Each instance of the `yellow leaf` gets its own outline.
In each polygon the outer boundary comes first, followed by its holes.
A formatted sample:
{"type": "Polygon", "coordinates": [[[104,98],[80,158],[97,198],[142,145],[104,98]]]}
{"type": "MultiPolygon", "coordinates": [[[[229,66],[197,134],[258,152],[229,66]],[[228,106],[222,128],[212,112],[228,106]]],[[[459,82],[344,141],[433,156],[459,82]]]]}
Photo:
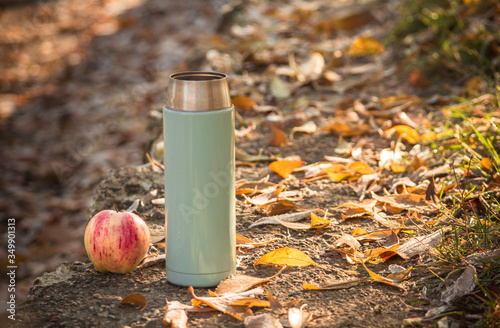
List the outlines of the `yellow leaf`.
{"type": "Polygon", "coordinates": [[[304,281],[303,284],[303,288],[307,290],[321,290],[320,288],[316,286],[311,284],[304,281]]]}
{"type": "Polygon", "coordinates": [[[336,121],[329,124],[323,130],[332,134],[339,135],[344,137],[357,136],[371,132],[371,127],[367,124],[361,124],[349,125],[345,123],[336,121]]]}
{"type": "Polygon", "coordinates": [[[145,308],[147,305],[147,301],[144,295],[139,293],[134,293],[129,295],[128,295],[122,299],[122,301],[118,304],[133,304],[141,306],[143,308],[145,308]]]}
{"type": "Polygon", "coordinates": [[[359,37],[355,39],[348,51],[348,56],[353,57],[365,56],[376,55],[384,53],[384,46],[377,40],[373,38],[369,37],[359,37]]]}
{"type": "Polygon", "coordinates": [[[329,225],[330,225],[330,221],[326,219],[327,212],[326,214],[325,212],[325,218],[321,218],[315,214],[313,213],[311,213],[311,228],[318,229],[323,228],[329,225]]]}
{"type": "Polygon", "coordinates": [[[278,174],[284,178],[287,178],[291,172],[292,173],[296,168],[301,167],[304,163],[304,161],[296,160],[280,160],[274,162],[270,164],[270,169],[278,174]]]}
{"type": "Polygon", "coordinates": [[[350,179],[356,176],[350,173],[339,173],[327,172],[328,177],[332,179],[333,181],[338,182],[350,179]]]}
{"type": "Polygon", "coordinates": [[[294,266],[302,267],[303,266],[315,265],[321,267],[323,267],[317,264],[308,256],[304,253],[296,249],[286,247],[274,250],[266,254],[256,261],[254,265],[264,264],[264,263],[281,265],[294,266]]]}
{"type": "Polygon", "coordinates": [[[363,235],[368,233],[365,229],[361,228],[355,228],[351,233],[352,236],[363,235]]]}
{"type": "Polygon", "coordinates": [[[420,136],[423,141],[429,141],[427,142],[433,141],[437,139],[437,135],[436,133],[432,131],[429,131],[420,136]]]}
{"type": "Polygon", "coordinates": [[[350,168],[358,173],[365,175],[366,174],[370,174],[374,173],[374,171],[368,164],[361,162],[355,162],[349,165],[350,168]]]}
{"type": "Polygon", "coordinates": [[[400,136],[407,141],[412,144],[415,144],[420,141],[420,136],[418,132],[413,128],[409,126],[405,125],[397,125],[385,131],[386,136],[390,137],[394,132],[399,136],[400,136]]]}
{"type": "Polygon", "coordinates": [[[362,264],[365,269],[369,274],[372,279],[377,280],[383,280],[381,281],[389,280],[368,269],[364,263],[362,263],[362,264]]]}
{"type": "Polygon", "coordinates": [[[393,172],[397,173],[401,173],[406,171],[406,167],[407,166],[398,164],[391,160],[390,167],[393,172]]]}
{"type": "Polygon", "coordinates": [[[245,110],[253,109],[256,104],[252,99],[246,96],[242,95],[236,95],[231,98],[231,100],[233,105],[237,108],[245,110]]]}

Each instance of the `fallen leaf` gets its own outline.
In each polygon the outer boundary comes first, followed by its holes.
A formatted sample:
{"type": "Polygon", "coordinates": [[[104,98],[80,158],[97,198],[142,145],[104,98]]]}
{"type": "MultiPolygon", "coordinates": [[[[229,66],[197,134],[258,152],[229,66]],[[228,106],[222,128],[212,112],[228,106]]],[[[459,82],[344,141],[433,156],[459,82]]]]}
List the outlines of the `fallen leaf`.
{"type": "Polygon", "coordinates": [[[285,268],[282,268],[279,272],[274,275],[270,277],[265,278],[261,278],[240,274],[236,274],[229,277],[220,282],[215,291],[219,296],[230,293],[240,293],[256,287],[261,285],[267,283],[277,276],[282,273],[285,268]]]}
{"type": "Polygon", "coordinates": [[[247,194],[253,194],[269,192],[274,190],[279,186],[276,184],[266,180],[270,177],[269,176],[259,181],[254,181],[240,180],[235,182],[236,195],[247,194]]]}
{"type": "Polygon", "coordinates": [[[257,315],[251,316],[249,316],[245,317],[244,322],[244,327],[247,328],[283,328],[282,324],[280,322],[277,318],[272,317],[269,313],[266,313],[257,315]]]}
{"type": "Polygon", "coordinates": [[[293,140],[293,137],[296,132],[312,134],[313,133],[317,130],[317,126],[316,125],[313,121],[309,121],[302,125],[297,127],[292,128],[292,129],[289,136],[290,140],[293,140]]]}
{"type": "Polygon", "coordinates": [[[291,173],[297,168],[301,167],[304,163],[304,161],[296,160],[281,160],[273,162],[270,165],[270,169],[278,174],[284,178],[287,178],[289,175],[291,173]]]}
{"type": "Polygon", "coordinates": [[[288,86],[279,76],[275,75],[271,80],[269,88],[271,93],[275,98],[280,100],[285,99],[290,97],[291,93],[291,92],[288,86]]]}
{"type": "Polygon", "coordinates": [[[400,282],[404,280],[410,276],[411,271],[413,268],[414,267],[410,267],[406,269],[402,268],[402,270],[394,272],[393,272],[386,277],[388,279],[394,282],[400,282]]]}
{"type": "Polygon", "coordinates": [[[407,292],[406,288],[398,283],[392,280],[382,276],[368,269],[364,263],[362,263],[362,264],[365,269],[369,274],[371,278],[371,281],[379,282],[398,288],[405,292],[407,292]]]}
{"type": "Polygon", "coordinates": [[[308,305],[306,304],[305,304],[300,307],[300,309],[296,308],[293,308],[289,309],[288,314],[288,321],[291,328],[302,328],[306,327],[308,323],[311,319],[312,318],[312,314],[303,310],[308,305]]]}
{"type": "Polygon", "coordinates": [[[278,241],[279,239],[277,238],[262,242],[255,242],[252,240],[237,233],[236,234],[236,247],[250,248],[254,248],[268,244],[274,241],[278,241]]]}
{"type": "Polygon", "coordinates": [[[277,146],[281,147],[282,146],[286,143],[287,139],[287,137],[286,135],[281,129],[277,128],[272,128],[270,138],[268,142],[268,145],[273,146],[277,146]]]}
{"type": "Polygon", "coordinates": [[[361,245],[353,236],[346,234],[345,234],[342,236],[334,242],[333,243],[334,246],[336,247],[347,246],[353,250],[355,251],[359,249],[361,246],[361,245]]]}
{"type": "Polygon", "coordinates": [[[312,210],[308,210],[303,212],[293,213],[289,213],[281,215],[274,216],[262,218],[253,223],[248,227],[251,228],[262,225],[273,224],[280,224],[279,220],[280,221],[292,222],[296,222],[306,218],[310,216],[311,213],[317,210],[318,209],[314,209],[312,210]]]}
{"type": "Polygon", "coordinates": [[[486,157],[485,157],[483,158],[482,158],[480,162],[483,167],[488,170],[492,169],[491,168],[491,159],[486,157]]]}
{"type": "Polygon", "coordinates": [[[411,194],[401,194],[393,195],[379,196],[372,192],[371,194],[373,198],[379,202],[389,204],[394,207],[404,210],[408,210],[415,211],[421,213],[433,213],[437,211],[437,206],[425,200],[425,195],[411,194]]]}
{"type": "Polygon", "coordinates": [[[351,57],[367,56],[376,55],[384,53],[384,46],[377,40],[373,38],[369,37],[359,37],[354,40],[349,49],[347,54],[351,57]]]}
{"type": "Polygon", "coordinates": [[[296,73],[297,80],[300,82],[304,82],[318,79],[322,73],[324,69],[325,65],[325,61],[323,55],[318,52],[313,52],[309,58],[304,62],[298,66],[295,62],[295,57],[294,59],[293,53],[290,53],[289,60],[290,66],[296,73]]]}
{"type": "Polygon", "coordinates": [[[147,302],[146,298],[143,294],[139,293],[135,293],[128,295],[121,300],[119,304],[132,304],[139,305],[143,309],[147,306],[147,302]]]}
{"type": "Polygon", "coordinates": [[[297,266],[299,267],[313,265],[323,268],[325,268],[317,264],[308,256],[304,253],[296,249],[292,248],[286,247],[274,250],[264,255],[254,263],[254,266],[261,264],[272,264],[292,266],[297,266]]]}
{"type": "Polygon", "coordinates": [[[420,140],[420,136],[418,132],[413,128],[409,126],[405,125],[397,125],[385,131],[385,135],[389,137],[391,137],[391,135],[395,133],[399,136],[400,136],[407,141],[412,144],[417,144],[420,140]]]}
{"type": "Polygon", "coordinates": [[[258,287],[251,290],[247,291],[237,294],[232,293],[221,296],[199,297],[194,294],[194,290],[191,285],[188,289],[192,296],[193,296],[192,303],[195,306],[200,306],[202,303],[221,312],[230,315],[238,320],[243,321],[245,316],[249,315],[247,311],[248,306],[236,306],[230,305],[235,302],[244,300],[249,301],[255,300],[255,295],[263,294],[264,290],[262,288],[258,287]]]}
{"type": "Polygon", "coordinates": [[[187,324],[188,318],[185,311],[183,304],[177,301],[172,301],[167,303],[167,309],[162,321],[166,327],[177,328],[187,328],[187,324]]]}
{"type": "Polygon", "coordinates": [[[281,194],[285,187],[279,187],[281,188],[264,193],[261,194],[254,197],[250,198],[244,194],[243,195],[248,205],[249,204],[250,204],[258,206],[263,206],[279,200],[279,195],[281,194]]]}
{"type": "Polygon", "coordinates": [[[356,124],[350,125],[346,123],[338,121],[334,121],[322,129],[326,132],[340,136],[346,137],[357,136],[364,134],[371,133],[371,127],[367,124],[356,124]]]}
{"type": "MultiPolygon", "coordinates": [[[[442,231],[436,231],[436,232],[426,235],[412,238],[408,241],[399,247],[397,254],[403,258],[403,259],[408,260],[414,256],[421,255],[425,254],[442,239],[442,231]]],[[[445,229],[445,233],[446,231],[449,229],[445,229]]]]}
{"type": "Polygon", "coordinates": [[[326,212],[323,218],[321,218],[314,213],[311,213],[311,223],[310,225],[312,229],[320,229],[328,226],[331,224],[330,220],[326,219],[326,217],[328,213],[326,212]]]}
{"type": "Polygon", "coordinates": [[[303,282],[303,288],[307,290],[334,290],[347,289],[356,286],[360,285],[360,284],[369,280],[369,278],[359,278],[355,279],[342,281],[328,281],[315,285],[305,282],[303,282]]]}
{"type": "Polygon", "coordinates": [[[273,312],[279,314],[283,314],[285,310],[284,311],[284,306],[273,296],[269,290],[266,290],[266,293],[273,312]]]}
{"type": "MultiPolygon", "coordinates": [[[[166,258],[166,255],[164,254],[161,254],[157,255],[151,256],[144,258],[144,260],[138,265],[137,269],[147,267],[160,263],[164,262],[166,258]]],[[[166,247],[164,243],[162,247],[166,247]]]]}
{"type": "Polygon", "coordinates": [[[271,161],[277,159],[280,155],[273,156],[269,156],[263,155],[260,153],[257,155],[251,155],[240,149],[235,149],[235,155],[236,159],[247,162],[271,161]]]}
{"type": "Polygon", "coordinates": [[[274,216],[284,214],[289,212],[293,210],[297,210],[301,208],[300,207],[292,202],[288,200],[279,200],[261,207],[265,209],[264,212],[267,216],[274,216]]]}
{"type": "Polygon", "coordinates": [[[472,292],[476,286],[476,281],[477,279],[476,274],[476,270],[474,266],[468,266],[464,271],[460,277],[456,280],[454,284],[450,286],[450,287],[441,294],[441,301],[446,302],[444,303],[450,304],[457,298],[461,297],[468,294],[472,292]]]}
{"type": "Polygon", "coordinates": [[[244,95],[236,95],[231,98],[231,100],[232,104],[237,108],[245,110],[248,110],[252,109],[256,106],[256,102],[250,98],[244,95]]]}

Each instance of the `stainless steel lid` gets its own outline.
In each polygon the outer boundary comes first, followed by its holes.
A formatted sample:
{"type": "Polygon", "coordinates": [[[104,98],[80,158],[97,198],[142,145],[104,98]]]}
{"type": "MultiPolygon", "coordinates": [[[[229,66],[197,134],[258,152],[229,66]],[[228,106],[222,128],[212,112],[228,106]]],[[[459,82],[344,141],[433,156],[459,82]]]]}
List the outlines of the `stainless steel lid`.
{"type": "Polygon", "coordinates": [[[229,88],[226,75],[222,73],[212,72],[201,72],[194,71],[190,72],[185,72],[175,73],[170,76],[170,82],[167,91],[167,99],[165,107],[172,110],[189,111],[209,111],[225,109],[231,107],[231,101],[229,93],[229,88]]]}

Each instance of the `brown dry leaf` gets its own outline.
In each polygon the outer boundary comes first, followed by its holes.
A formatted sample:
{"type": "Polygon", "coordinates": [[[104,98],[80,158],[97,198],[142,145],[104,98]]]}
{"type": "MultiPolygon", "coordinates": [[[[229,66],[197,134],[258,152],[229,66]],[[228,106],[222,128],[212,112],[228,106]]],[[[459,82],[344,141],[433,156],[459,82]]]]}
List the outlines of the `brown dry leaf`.
{"type": "Polygon", "coordinates": [[[365,257],[366,256],[370,259],[377,257],[379,257],[384,261],[386,261],[393,256],[397,254],[397,251],[400,245],[396,244],[397,245],[394,245],[390,248],[386,248],[382,247],[370,250],[365,253],[365,257]]]}
{"type": "Polygon", "coordinates": [[[418,69],[416,68],[410,72],[408,77],[408,81],[410,85],[416,88],[424,89],[428,87],[429,87],[430,83],[426,76],[418,69]]]}
{"type": "Polygon", "coordinates": [[[252,244],[254,243],[253,240],[250,239],[238,233],[236,233],[236,244],[252,244]]]}
{"type": "Polygon", "coordinates": [[[147,302],[146,298],[143,294],[139,293],[135,293],[128,295],[121,300],[119,304],[132,304],[139,305],[143,309],[147,306],[147,302]]]}
{"type": "Polygon", "coordinates": [[[254,296],[261,294],[265,291],[262,288],[258,287],[254,289],[237,294],[232,293],[221,296],[199,297],[194,294],[194,290],[191,285],[188,289],[192,296],[193,296],[192,303],[195,306],[199,306],[203,304],[207,305],[223,313],[230,315],[238,320],[243,321],[245,316],[250,314],[246,311],[249,306],[234,306],[230,304],[240,301],[251,301],[256,300],[254,296]]]}
{"type": "Polygon", "coordinates": [[[313,265],[323,268],[322,266],[317,264],[308,256],[304,253],[296,249],[292,248],[286,247],[274,250],[264,255],[254,263],[254,266],[261,264],[272,264],[292,266],[297,266],[299,267],[313,265]]]}
{"type": "Polygon", "coordinates": [[[291,172],[292,173],[296,168],[302,167],[305,162],[300,160],[280,160],[274,162],[270,164],[270,169],[278,174],[284,178],[287,178],[291,172]]]}
{"type": "Polygon", "coordinates": [[[261,285],[267,283],[280,274],[281,274],[286,267],[283,267],[279,272],[272,276],[267,278],[262,278],[254,277],[246,275],[238,274],[232,275],[221,282],[220,282],[215,291],[216,295],[222,296],[229,293],[240,293],[251,289],[261,285]]]}
{"type": "MultiPolygon", "coordinates": [[[[408,241],[399,247],[397,254],[401,256],[403,259],[408,260],[415,256],[425,254],[435,245],[442,239],[442,231],[436,231],[436,232],[426,235],[412,238],[408,241]]],[[[445,229],[444,233],[445,232],[450,229],[445,229]]]]}
{"type": "Polygon", "coordinates": [[[347,250],[342,250],[344,249],[337,248],[329,244],[323,239],[323,241],[327,247],[328,247],[336,251],[341,254],[342,258],[343,258],[351,264],[360,263],[368,260],[371,258],[356,250],[351,247],[347,250]]]}
{"type": "Polygon", "coordinates": [[[369,37],[359,37],[354,40],[349,49],[347,54],[351,57],[369,56],[374,55],[378,55],[384,53],[384,46],[377,40],[373,38],[369,37]]]}
{"type": "Polygon", "coordinates": [[[281,129],[277,128],[272,128],[270,138],[268,142],[268,145],[273,146],[277,146],[281,147],[282,146],[286,143],[287,139],[287,135],[281,129]]]}
{"type": "Polygon", "coordinates": [[[437,207],[433,204],[425,200],[425,195],[411,194],[403,194],[384,196],[379,196],[372,192],[371,194],[373,198],[379,202],[389,204],[394,207],[404,210],[408,210],[415,211],[421,213],[432,213],[436,211],[437,207]]]}
{"type": "Polygon", "coordinates": [[[279,220],[280,221],[289,222],[296,222],[306,218],[310,216],[311,213],[317,210],[318,209],[312,209],[314,210],[309,210],[302,212],[287,214],[280,215],[262,218],[258,220],[249,226],[249,228],[251,228],[262,225],[273,224],[280,224],[279,220]]]}
{"type": "Polygon", "coordinates": [[[266,290],[266,292],[271,308],[273,312],[279,314],[283,314],[285,310],[283,305],[273,296],[269,290],[266,290]]]}
{"type": "Polygon", "coordinates": [[[343,236],[336,240],[333,244],[336,247],[347,246],[353,250],[356,251],[361,247],[361,245],[354,237],[350,235],[344,234],[343,236]]]}
{"type": "Polygon", "coordinates": [[[360,285],[360,284],[369,280],[369,278],[356,278],[358,279],[354,279],[345,281],[328,281],[315,285],[305,282],[303,282],[303,288],[307,290],[332,290],[347,289],[356,286],[360,285]]]}
{"type": "MultiPolygon", "coordinates": [[[[138,269],[151,266],[160,263],[164,262],[166,258],[166,256],[165,254],[161,254],[159,255],[155,255],[146,257],[137,267],[138,269]]],[[[164,243],[162,247],[166,247],[164,243]]]]}
{"type": "Polygon", "coordinates": [[[247,328],[283,328],[282,324],[280,322],[277,318],[272,317],[269,313],[266,313],[257,315],[251,316],[249,316],[245,317],[244,322],[244,327],[247,328]]]}
{"type": "Polygon", "coordinates": [[[292,222],[282,221],[278,219],[276,219],[277,222],[287,228],[294,230],[307,230],[311,229],[311,225],[309,224],[302,223],[298,222],[292,222]]]}
{"type": "Polygon", "coordinates": [[[305,311],[304,312],[304,308],[308,305],[306,304],[305,304],[300,307],[300,309],[296,308],[293,308],[289,309],[288,314],[288,321],[291,328],[302,328],[306,327],[308,323],[311,319],[313,314],[305,311]]]}
{"type": "Polygon", "coordinates": [[[400,136],[407,141],[412,144],[417,144],[420,140],[420,136],[418,132],[413,128],[409,126],[405,125],[397,125],[391,128],[390,128],[384,132],[387,137],[391,137],[395,132],[399,138],[399,136],[400,136]]]}
{"type": "Polygon", "coordinates": [[[292,202],[288,200],[278,200],[278,201],[268,204],[265,205],[260,208],[265,208],[264,213],[268,216],[274,216],[284,214],[289,212],[293,210],[297,210],[301,208],[300,207],[292,202]]]}
{"type": "Polygon", "coordinates": [[[256,102],[247,96],[241,95],[236,95],[231,98],[231,100],[232,104],[237,108],[245,110],[248,110],[252,109],[256,106],[256,102]]]}
{"type": "Polygon", "coordinates": [[[166,327],[177,328],[187,328],[187,324],[188,318],[185,311],[183,304],[177,301],[167,302],[167,309],[162,321],[166,327]]]}

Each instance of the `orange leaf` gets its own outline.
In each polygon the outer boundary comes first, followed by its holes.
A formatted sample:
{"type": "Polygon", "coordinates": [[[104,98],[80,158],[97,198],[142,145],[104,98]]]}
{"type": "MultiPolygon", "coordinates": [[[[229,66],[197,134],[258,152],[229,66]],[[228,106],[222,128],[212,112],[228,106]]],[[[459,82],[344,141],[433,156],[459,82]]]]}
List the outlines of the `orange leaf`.
{"type": "Polygon", "coordinates": [[[365,163],[361,162],[355,162],[349,165],[350,168],[358,173],[365,175],[366,174],[370,174],[374,173],[374,171],[370,166],[365,163]]]}
{"type": "Polygon", "coordinates": [[[238,274],[232,275],[221,282],[220,282],[215,291],[216,294],[220,296],[230,293],[240,293],[256,287],[263,284],[267,283],[274,278],[283,272],[284,268],[279,271],[279,272],[272,276],[267,278],[262,278],[254,277],[246,275],[238,274]]]}
{"type": "Polygon", "coordinates": [[[287,178],[296,168],[301,167],[304,163],[304,161],[296,160],[280,160],[274,162],[270,164],[270,169],[278,174],[284,178],[287,178]]]}
{"type": "Polygon", "coordinates": [[[481,164],[485,169],[490,170],[491,168],[491,160],[489,158],[485,157],[486,158],[481,159],[481,164]]]}
{"type": "Polygon", "coordinates": [[[294,266],[302,267],[303,266],[315,265],[321,267],[323,267],[317,264],[308,256],[304,253],[296,249],[286,247],[274,250],[264,255],[256,261],[254,265],[264,264],[264,263],[281,265],[294,266]]]}
{"type": "Polygon", "coordinates": [[[348,124],[341,122],[334,122],[327,125],[324,129],[325,131],[336,135],[341,135],[345,137],[356,136],[371,132],[371,127],[367,124],[348,125],[348,124]]]}
{"type": "Polygon", "coordinates": [[[257,103],[250,98],[246,96],[242,95],[234,95],[231,100],[233,105],[237,108],[245,110],[253,109],[256,104],[257,103]]]}
{"type": "Polygon", "coordinates": [[[383,44],[376,40],[370,37],[359,37],[355,39],[348,51],[348,56],[352,57],[365,56],[376,55],[384,53],[384,48],[383,44]]]}

